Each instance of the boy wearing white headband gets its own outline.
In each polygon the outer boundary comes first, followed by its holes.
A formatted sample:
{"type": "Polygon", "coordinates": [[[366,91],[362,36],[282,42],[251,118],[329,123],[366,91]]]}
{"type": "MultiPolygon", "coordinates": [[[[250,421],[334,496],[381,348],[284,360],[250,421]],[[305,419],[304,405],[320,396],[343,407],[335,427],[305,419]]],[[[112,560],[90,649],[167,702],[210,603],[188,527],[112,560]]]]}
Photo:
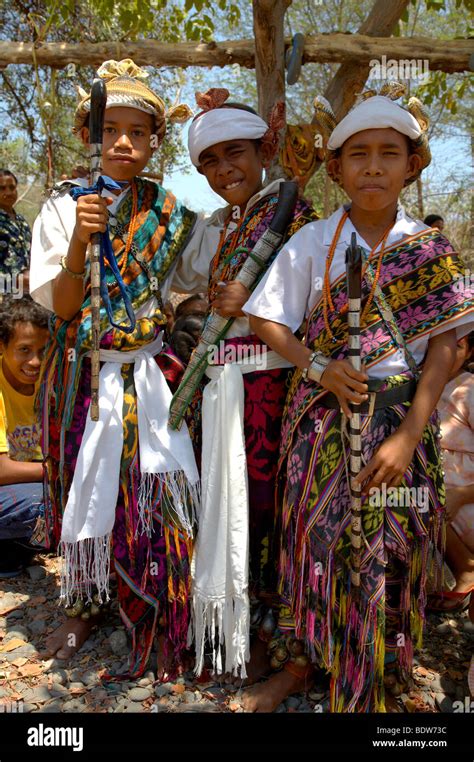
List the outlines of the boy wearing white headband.
{"type": "MultiPolygon", "coordinates": [[[[188,141],[191,160],[228,205],[213,214],[207,222],[210,240],[219,229],[218,247],[214,246],[208,286],[210,309],[222,316],[235,318],[206,374],[204,390],[197,388],[187,421],[198,445],[202,424],[202,504],[193,563],[193,619],[197,658],[196,673],[202,671],[206,633],[213,644],[216,633],[225,647],[225,666],[220,663],[220,645],[214,653],[214,668],[246,676],[246,664],[249,660],[250,597],[254,602],[252,622],[256,629],[270,617],[274,591],[275,556],[271,537],[274,519],[274,490],[281,420],[290,363],[269,350],[252,332],[241,309],[250,294],[244,286],[234,280],[256,243],[268,227],[276,208],[280,180],[263,187],[263,171],[269,164],[278,144],[278,130],[284,123],[280,107],[274,109],[269,125],[248,107],[226,102],[229,94],[226,89],[213,89],[195,98],[202,110],[191,124],[188,141]]],[[[257,637],[247,678],[252,681],[269,669],[266,644],[257,637]]],[[[287,237],[317,216],[306,202],[298,200],[287,237]]],[[[266,640],[265,627],[260,627],[260,636],[266,640]]]]}
{"type": "MultiPolygon", "coordinates": [[[[449,242],[438,232],[409,217],[398,202],[402,188],[415,180],[431,160],[426,135],[428,120],[418,100],[411,99],[406,110],[394,102],[404,89],[392,82],[377,95],[370,91],[337,126],[328,102],[319,102],[319,124],[327,145],[326,170],[344,189],[351,201],[328,218],[305,226],[289,241],[244,308],[256,333],[277,352],[296,365],[283,418],[280,461],[281,549],[278,573],[282,604],[279,625],[284,634],[279,644],[283,660],[298,654],[331,673],[330,706],[333,712],[385,711],[384,688],[399,682],[405,689],[411,673],[414,648],[421,644],[429,543],[442,544],[444,485],[440,462],[436,403],[449,376],[456,349],[456,340],[473,329],[473,303],[457,286],[463,269],[449,242]],[[360,404],[363,467],[356,479],[362,486],[362,553],[360,598],[350,587],[350,496],[347,467],[348,444],[345,432],[350,403],[360,404]],[[363,251],[361,326],[362,372],[355,371],[348,360],[348,331],[345,253],[354,232],[363,251]],[[305,318],[307,324],[304,344],[293,335],[305,318]]],[[[288,693],[304,689],[305,681],[294,672],[282,672],[246,694],[245,705],[249,711],[272,711],[288,693]]]]}

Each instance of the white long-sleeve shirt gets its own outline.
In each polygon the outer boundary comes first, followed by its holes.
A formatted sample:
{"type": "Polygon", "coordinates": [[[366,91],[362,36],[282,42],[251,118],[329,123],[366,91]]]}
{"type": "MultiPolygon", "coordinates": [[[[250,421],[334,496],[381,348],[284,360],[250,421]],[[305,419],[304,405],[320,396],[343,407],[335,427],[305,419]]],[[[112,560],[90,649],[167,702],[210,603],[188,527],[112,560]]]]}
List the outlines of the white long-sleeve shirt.
{"type": "MultiPolygon", "coordinates": [[[[330,246],[345,207],[341,207],[327,219],[315,221],[306,225],[290,238],[243,308],[245,313],[286,325],[294,333],[309,315],[322,296],[326,262],[330,246]]],[[[472,312],[451,321],[444,323],[429,334],[410,341],[408,347],[418,365],[423,361],[430,337],[456,327],[458,339],[474,328],[474,317],[472,312]]],[[[351,241],[351,236],[355,231],[358,244],[368,251],[372,249],[357,231],[348,217],[342,229],[334,254],[329,275],[331,284],[345,273],[345,252],[351,241]]],[[[389,247],[402,239],[427,229],[426,225],[408,216],[402,206],[399,206],[395,223],[387,237],[385,246],[389,247]]],[[[382,378],[408,371],[408,366],[403,352],[395,347],[393,352],[371,366],[370,377],[382,378]]]]}
{"type": "MultiPolygon", "coordinates": [[[[30,274],[30,292],[33,299],[49,310],[53,312],[53,283],[56,277],[61,271],[60,258],[67,253],[76,221],[76,203],[67,192],[49,198],[43,206],[33,226],[30,274]]],[[[210,263],[217,250],[225,222],[232,209],[228,205],[218,209],[208,217],[199,216],[188,242],[174,267],[162,285],[162,298],[165,302],[170,290],[185,293],[207,292],[210,263]]],[[[129,186],[118,196],[107,190],[102,194],[113,199],[113,203],[108,207],[109,215],[109,225],[113,229],[115,216],[118,208],[129,192],[129,186]]],[[[227,337],[245,336],[250,333],[249,320],[245,317],[235,319],[227,337]]],[[[271,183],[256,194],[248,202],[245,212],[258,202],[262,197],[278,192],[281,179],[271,183]]],[[[156,308],[156,301],[154,297],[136,311],[137,318],[151,316],[156,308]]],[[[83,187],[88,187],[88,180],[82,178],[68,182],[83,187]]],[[[231,221],[227,228],[227,235],[233,234],[238,222],[231,221]]]]}

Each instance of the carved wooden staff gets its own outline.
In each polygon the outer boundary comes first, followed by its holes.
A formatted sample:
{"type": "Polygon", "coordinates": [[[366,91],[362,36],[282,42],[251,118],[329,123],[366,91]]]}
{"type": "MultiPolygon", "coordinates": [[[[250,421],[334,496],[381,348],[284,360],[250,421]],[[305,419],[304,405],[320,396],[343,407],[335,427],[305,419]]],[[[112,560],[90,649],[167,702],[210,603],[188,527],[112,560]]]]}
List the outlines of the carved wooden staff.
{"type": "MultiPolygon", "coordinates": [[[[361,486],[353,480],[359,475],[362,466],[361,453],[361,433],[359,404],[349,403],[352,415],[349,421],[351,514],[351,580],[356,599],[360,591],[360,573],[362,550],[361,500],[361,486]]],[[[357,244],[356,233],[351,235],[351,244],[346,251],[346,269],[348,300],[348,358],[355,370],[361,371],[360,321],[361,301],[361,279],[362,253],[360,248],[357,244]]]]}
{"type": "MultiPolygon", "coordinates": [[[[100,233],[96,233],[91,236],[90,258],[91,270],[91,309],[92,331],[91,367],[91,420],[99,421],[99,410],[100,332],[100,233]]],[[[94,79],[91,91],[91,105],[89,127],[91,185],[95,184],[102,172],[102,149],[104,114],[106,106],[107,95],[105,82],[101,79],[94,79]]]]}

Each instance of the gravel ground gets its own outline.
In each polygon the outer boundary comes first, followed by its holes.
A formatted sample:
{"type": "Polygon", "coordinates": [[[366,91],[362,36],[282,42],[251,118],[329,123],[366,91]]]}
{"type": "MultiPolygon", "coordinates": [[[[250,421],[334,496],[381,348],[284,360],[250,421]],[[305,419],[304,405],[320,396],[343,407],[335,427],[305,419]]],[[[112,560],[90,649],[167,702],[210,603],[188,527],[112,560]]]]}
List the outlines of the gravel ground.
{"type": "MultiPolygon", "coordinates": [[[[57,601],[58,581],[58,559],[42,554],[21,578],[0,581],[0,712],[96,712],[100,713],[163,712],[242,712],[240,687],[214,681],[208,675],[196,680],[191,671],[171,683],[157,684],[153,657],[147,674],[135,682],[107,683],[100,681],[105,671],[125,672],[127,667],[127,639],[114,601],[101,627],[95,630],[69,663],[55,659],[41,660],[39,654],[43,649],[45,639],[63,620],[57,601]]],[[[467,681],[467,675],[474,644],[474,626],[464,613],[457,615],[428,615],[423,648],[415,660],[414,689],[398,697],[399,710],[406,712],[445,712],[462,711],[461,706],[471,707],[471,697],[467,681]]],[[[328,712],[328,695],[326,684],[316,685],[308,693],[293,695],[277,708],[277,712],[328,712]]]]}

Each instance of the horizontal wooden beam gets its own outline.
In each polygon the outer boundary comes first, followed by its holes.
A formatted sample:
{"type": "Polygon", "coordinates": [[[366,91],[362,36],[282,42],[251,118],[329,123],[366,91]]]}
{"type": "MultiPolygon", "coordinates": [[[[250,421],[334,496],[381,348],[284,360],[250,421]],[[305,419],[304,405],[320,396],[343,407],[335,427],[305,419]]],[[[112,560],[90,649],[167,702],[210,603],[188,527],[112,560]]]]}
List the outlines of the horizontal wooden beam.
{"type": "MultiPolygon", "coordinates": [[[[38,43],[35,48],[35,55],[38,65],[60,69],[71,63],[82,66],[89,65],[99,66],[103,61],[112,58],[117,60],[130,57],[139,65],[147,65],[157,67],[222,67],[234,64],[250,69],[255,67],[255,41],[247,39],[221,42],[164,44],[152,39],[131,42],[68,43],[64,42],[38,43]]],[[[448,40],[424,38],[371,37],[363,35],[333,33],[306,37],[303,62],[328,63],[380,60],[385,56],[389,67],[390,59],[408,61],[414,60],[427,61],[430,70],[440,70],[451,73],[469,70],[469,60],[474,52],[474,40],[461,38],[448,40]]],[[[15,41],[0,41],[0,69],[12,64],[34,64],[33,44],[15,41]]],[[[292,41],[288,37],[285,41],[285,48],[289,47],[292,41]]]]}

